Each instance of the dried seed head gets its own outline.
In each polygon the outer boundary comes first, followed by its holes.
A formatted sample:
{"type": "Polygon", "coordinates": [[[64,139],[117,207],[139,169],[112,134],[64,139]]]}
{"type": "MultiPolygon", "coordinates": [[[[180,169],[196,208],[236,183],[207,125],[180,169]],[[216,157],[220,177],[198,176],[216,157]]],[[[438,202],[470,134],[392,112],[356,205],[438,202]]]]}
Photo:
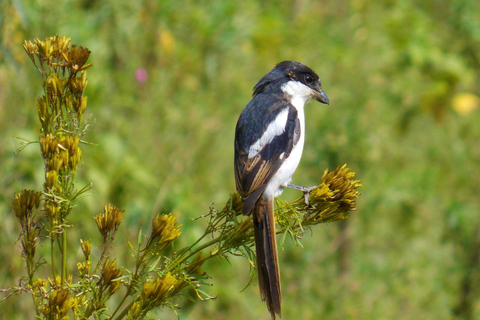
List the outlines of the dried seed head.
{"type": "Polygon", "coordinates": [[[90,55],[91,51],[81,46],[77,47],[76,45],[72,45],[67,57],[67,65],[73,69],[74,71],[78,71],[83,70],[89,67],[91,66],[89,65],[85,65],[85,64],[88,59],[90,55]]]}

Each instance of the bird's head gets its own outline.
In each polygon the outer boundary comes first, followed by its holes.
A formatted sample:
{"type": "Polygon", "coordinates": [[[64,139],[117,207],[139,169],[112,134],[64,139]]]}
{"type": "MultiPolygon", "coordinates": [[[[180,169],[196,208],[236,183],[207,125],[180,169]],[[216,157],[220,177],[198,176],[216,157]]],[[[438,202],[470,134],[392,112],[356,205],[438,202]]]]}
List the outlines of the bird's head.
{"type": "Polygon", "coordinates": [[[322,89],[321,81],[316,73],[310,68],[296,61],[283,61],[278,64],[255,85],[254,90],[254,96],[262,92],[280,88],[284,93],[296,98],[300,98],[306,101],[312,98],[324,104],[329,104],[329,99],[322,89]]]}

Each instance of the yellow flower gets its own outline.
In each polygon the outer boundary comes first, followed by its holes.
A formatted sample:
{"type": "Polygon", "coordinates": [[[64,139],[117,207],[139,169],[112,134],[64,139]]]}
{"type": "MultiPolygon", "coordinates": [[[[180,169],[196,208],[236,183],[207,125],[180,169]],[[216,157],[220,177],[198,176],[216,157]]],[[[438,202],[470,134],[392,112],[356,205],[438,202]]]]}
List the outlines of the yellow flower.
{"type": "Polygon", "coordinates": [[[91,261],[87,261],[83,262],[78,262],[77,264],[77,268],[79,272],[80,275],[82,276],[90,273],[91,267],[91,261]]]}
{"type": "Polygon", "coordinates": [[[158,214],[152,221],[152,230],[150,238],[150,244],[155,243],[160,245],[160,249],[164,249],[169,244],[181,235],[180,229],[181,225],[176,225],[176,218],[171,214],[166,215],[158,214]]]}
{"type": "Polygon", "coordinates": [[[24,190],[20,193],[15,193],[14,198],[12,205],[17,219],[22,223],[32,214],[34,207],[38,209],[42,193],[40,192],[36,192],[32,190],[24,190]]]}
{"type": "Polygon", "coordinates": [[[53,155],[57,152],[58,148],[58,141],[57,139],[54,135],[50,134],[45,135],[47,136],[41,137],[40,138],[40,142],[42,154],[44,159],[50,158],[53,155]]]}
{"type": "Polygon", "coordinates": [[[91,240],[89,240],[83,241],[81,238],[80,241],[81,248],[86,260],[88,261],[90,260],[91,248],[92,245],[91,240]]]}
{"type": "Polygon", "coordinates": [[[479,108],[480,104],[480,98],[473,94],[469,93],[462,93],[458,94],[453,98],[452,105],[455,111],[461,115],[466,115],[479,108]]]}
{"type": "Polygon", "coordinates": [[[58,181],[58,172],[56,171],[50,170],[52,171],[46,171],[45,176],[46,181],[45,183],[45,187],[47,190],[50,189],[54,188],[57,185],[58,181]]]}
{"type": "Polygon", "coordinates": [[[165,276],[161,277],[157,277],[154,282],[146,282],[142,289],[141,296],[141,300],[146,304],[152,304],[153,306],[157,306],[162,305],[165,301],[165,299],[169,297],[176,287],[180,282],[173,276],[169,272],[165,276]]]}
{"type": "Polygon", "coordinates": [[[103,266],[101,273],[101,278],[99,284],[109,289],[112,294],[116,292],[120,287],[120,281],[114,281],[123,275],[123,272],[117,267],[116,263],[116,259],[111,261],[107,259],[103,266]]]}
{"type": "Polygon", "coordinates": [[[76,300],[67,289],[60,289],[58,290],[51,290],[48,301],[49,301],[49,304],[43,312],[46,317],[50,319],[68,319],[67,313],[75,306],[76,300]]]}
{"type": "Polygon", "coordinates": [[[97,214],[94,218],[97,224],[98,228],[104,239],[104,242],[107,238],[107,236],[111,236],[115,233],[119,226],[123,218],[125,210],[120,210],[110,204],[104,206],[104,212],[97,214]]]}
{"type": "Polygon", "coordinates": [[[57,215],[60,210],[60,206],[55,203],[51,201],[46,201],[44,208],[45,208],[45,211],[50,219],[54,221],[56,219],[57,215]]]}
{"type": "Polygon", "coordinates": [[[140,314],[141,308],[141,304],[138,302],[134,302],[128,313],[127,318],[128,319],[137,319],[140,314]]]}
{"type": "Polygon", "coordinates": [[[174,51],[175,49],[175,40],[171,32],[167,30],[162,30],[160,33],[159,40],[161,47],[168,53],[170,53],[174,51]]]}

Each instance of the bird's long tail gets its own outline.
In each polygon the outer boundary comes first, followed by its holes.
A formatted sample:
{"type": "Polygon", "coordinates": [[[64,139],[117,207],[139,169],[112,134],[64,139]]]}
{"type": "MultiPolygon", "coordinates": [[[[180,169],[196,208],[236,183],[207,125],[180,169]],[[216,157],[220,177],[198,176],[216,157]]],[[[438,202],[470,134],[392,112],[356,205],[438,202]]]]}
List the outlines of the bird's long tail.
{"type": "Polygon", "coordinates": [[[255,243],[256,249],[257,265],[260,293],[262,300],[265,301],[273,319],[275,319],[275,313],[281,317],[281,294],[280,279],[275,232],[274,203],[273,199],[266,199],[260,198],[255,206],[253,219],[254,223],[255,243]]]}

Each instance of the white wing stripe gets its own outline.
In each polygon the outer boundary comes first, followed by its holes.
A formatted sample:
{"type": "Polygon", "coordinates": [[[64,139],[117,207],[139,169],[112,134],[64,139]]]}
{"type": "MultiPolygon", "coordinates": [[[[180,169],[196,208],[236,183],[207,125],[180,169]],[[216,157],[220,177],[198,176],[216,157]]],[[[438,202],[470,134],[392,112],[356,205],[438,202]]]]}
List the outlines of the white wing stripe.
{"type": "Polygon", "coordinates": [[[253,157],[277,136],[282,134],[285,130],[286,125],[288,117],[288,113],[289,109],[286,108],[280,112],[275,119],[275,120],[268,125],[267,129],[259,139],[250,147],[249,151],[248,158],[252,158],[253,157]]]}

